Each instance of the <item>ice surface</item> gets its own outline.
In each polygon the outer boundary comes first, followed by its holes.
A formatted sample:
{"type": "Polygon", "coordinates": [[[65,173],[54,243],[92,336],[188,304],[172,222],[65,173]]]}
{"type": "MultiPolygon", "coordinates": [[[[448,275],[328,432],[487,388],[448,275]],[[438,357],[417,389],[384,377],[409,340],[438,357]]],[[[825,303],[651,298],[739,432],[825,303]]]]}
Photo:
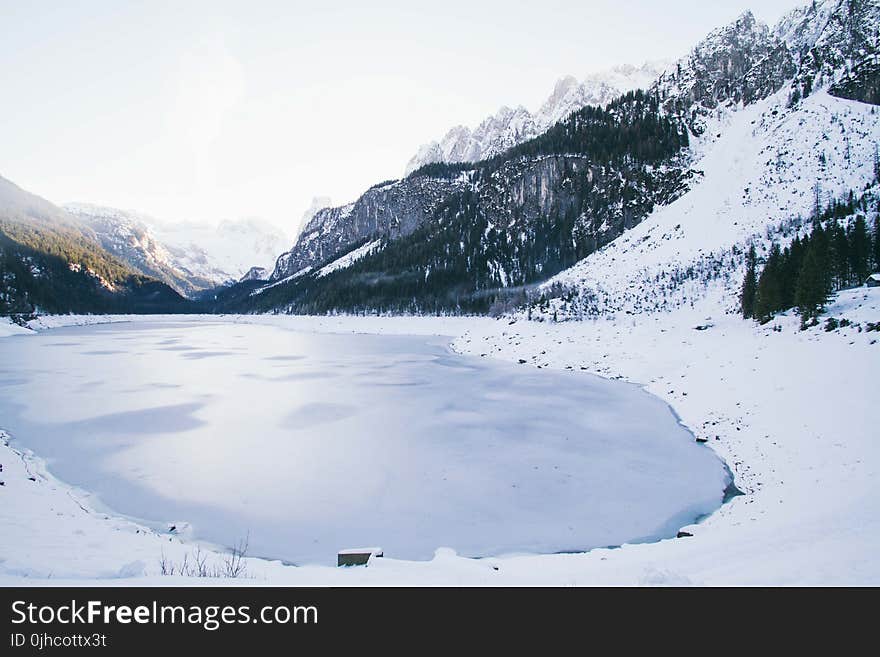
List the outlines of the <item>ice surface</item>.
{"type": "Polygon", "coordinates": [[[65,328],[33,336],[12,336],[0,342],[0,418],[18,443],[45,457],[54,475],[94,494],[106,508],[155,525],[185,518],[198,538],[226,546],[250,534],[250,553],[298,563],[333,563],[338,550],[354,545],[383,545],[386,556],[429,560],[442,545],[468,556],[580,550],[666,536],[719,506],[728,475],[713,451],[696,444],[665,403],[634,386],[573,372],[556,372],[453,354],[442,337],[302,333],[277,326],[211,321],[157,321],[65,328]]]}

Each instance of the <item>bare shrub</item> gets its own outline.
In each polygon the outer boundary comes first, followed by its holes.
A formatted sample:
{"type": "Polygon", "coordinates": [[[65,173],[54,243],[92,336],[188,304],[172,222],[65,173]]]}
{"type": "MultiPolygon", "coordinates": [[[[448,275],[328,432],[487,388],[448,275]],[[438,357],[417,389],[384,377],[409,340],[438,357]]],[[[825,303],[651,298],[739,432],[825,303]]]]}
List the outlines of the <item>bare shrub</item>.
{"type": "Polygon", "coordinates": [[[185,554],[180,562],[176,562],[166,556],[163,550],[159,561],[160,575],[171,576],[177,575],[186,577],[207,578],[239,578],[246,577],[247,565],[246,558],[249,545],[249,534],[234,545],[220,563],[209,563],[210,553],[205,551],[199,546],[192,551],[185,554]]]}

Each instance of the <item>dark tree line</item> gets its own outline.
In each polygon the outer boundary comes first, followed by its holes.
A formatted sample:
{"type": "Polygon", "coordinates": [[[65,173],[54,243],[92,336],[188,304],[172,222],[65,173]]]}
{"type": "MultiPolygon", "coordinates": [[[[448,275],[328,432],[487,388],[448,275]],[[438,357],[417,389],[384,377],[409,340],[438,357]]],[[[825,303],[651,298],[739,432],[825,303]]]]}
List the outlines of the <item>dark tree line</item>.
{"type": "Polygon", "coordinates": [[[744,317],[754,319],[761,323],[767,322],[777,313],[795,307],[801,316],[802,326],[815,321],[833,292],[863,284],[872,271],[880,270],[880,215],[876,215],[870,231],[864,214],[856,214],[859,209],[864,209],[865,201],[857,203],[851,193],[848,199],[835,201],[823,212],[814,217],[810,232],[804,237],[796,236],[789,246],[782,249],[778,243],[773,243],[760,274],[757,270],[757,260],[754,247],[750,248],[746,260],[746,272],[741,292],[741,309],[744,317]],[[841,220],[854,214],[856,218],[846,225],[841,220]]]}
{"type": "Polygon", "coordinates": [[[560,153],[581,154],[598,163],[634,162],[654,164],[670,157],[689,144],[687,130],[682,123],[661,111],[657,97],[640,90],[629,92],[608,104],[606,108],[586,106],[555,125],[539,136],[512,148],[504,154],[504,159],[560,153]]]}
{"type": "MultiPolygon", "coordinates": [[[[296,313],[371,312],[422,313],[484,313],[516,303],[524,303],[523,288],[549,278],[583,258],[647,215],[656,203],[675,195],[682,184],[681,176],[670,172],[652,174],[640,166],[573,167],[563,162],[557,199],[546,211],[522,206],[498,207],[493,200],[503,198],[510,179],[520,174],[513,170],[493,181],[498,190],[464,188],[448,194],[413,233],[396,239],[383,238],[381,247],[344,268],[324,276],[309,274],[254,295],[225,294],[221,306],[224,311],[270,311],[277,308],[296,313]]],[[[371,236],[349,246],[349,252],[379,237],[371,236]]]]}
{"type": "Polygon", "coordinates": [[[521,292],[522,285],[551,276],[576,260],[577,245],[572,237],[577,214],[573,211],[552,213],[530,228],[522,240],[492,226],[475,192],[466,190],[448,197],[436,210],[434,218],[421,226],[412,234],[396,240],[383,240],[381,247],[345,268],[323,276],[311,275],[246,298],[247,302],[259,304],[257,310],[268,310],[283,304],[301,313],[351,312],[440,313],[486,313],[494,306],[521,292]]]}
{"type": "Polygon", "coordinates": [[[35,222],[25,222],[0,219],[0,314],[28,314],[37,311],[56,313],[120,313],[195,312],[197,307],[165,284],[134,272],[101,249],[99,245],[67,226],[35,222]]]}

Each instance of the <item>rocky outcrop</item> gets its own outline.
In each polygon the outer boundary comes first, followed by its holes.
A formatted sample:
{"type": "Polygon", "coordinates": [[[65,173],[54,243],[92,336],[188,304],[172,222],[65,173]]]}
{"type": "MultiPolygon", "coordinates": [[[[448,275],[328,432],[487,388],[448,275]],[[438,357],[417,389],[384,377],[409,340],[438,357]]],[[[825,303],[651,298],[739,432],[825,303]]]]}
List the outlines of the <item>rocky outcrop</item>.
{"type": "Polygon", "coordinates": [[[254,281],[267,281],[270,276],[270,272],[266,269],[262,267],[255,267],[250,268],[239,280],[239,282],[254,281]]]}
{"type": "Polygon", "coordinates": [[[816,89],[830,87],[834,95],[861,100],[876,97],[876,73],[880,41],[880,7],[874,0],[817,0],[790,12],[772,29],[756,20],[748,11],[732,23],[711,33],[684,58],[671,67],[650,90],[661,97],[668,111],[681,115],[695,134],[702,134],[705,128],[705,118],[719,106],[735,107],[749,104],[767,97],[788,85],[792,104],[816,89]]]}
{"type": "Polygon", "coordinates": [[[383,235],[393,239],[408,235],[430,215],[436,206],[444,197],[467,184],[464,180],[449,180],[421,177],[406,179],[371,188],[352,204],[317,211],[301,232],[294,247],[277,259],[271,280],[275,281],[291,276],[309,266],[314,267],[344,254],[353,244],[383,235]]]}
{"type": "Polygon", "coordinates": [[[699,135],[705,131],[705,118],[720,105],[733,106],[752,103],[778,91],[797,70],[788,46],[765,25],[757,21],[751,12],[745,12],[734,22],[712,32],[685,57],[679,61],[652,86],[651,92],[659,95],[668,112],[681,115],[693,133],[699,135]]]}
{"type": "Polygon", "coordinates": [[[880,106],[880,60],[867,61],[856,67],[846,76],[830,87],[829,92],[838,97],[872,104],[880,106]]]}

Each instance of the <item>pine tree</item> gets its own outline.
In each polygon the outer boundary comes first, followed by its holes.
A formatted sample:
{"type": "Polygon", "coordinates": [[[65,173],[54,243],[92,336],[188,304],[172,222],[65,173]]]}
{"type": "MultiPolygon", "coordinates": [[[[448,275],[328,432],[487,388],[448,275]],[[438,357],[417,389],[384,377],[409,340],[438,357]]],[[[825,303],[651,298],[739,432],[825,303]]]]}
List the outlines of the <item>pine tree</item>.
{"type": "MultiPolygon", "coordinates": [[[[820,221],[815,221],[810,238],[810,247],[814,249],[817,263],[817,269],[820,277],[823,296],[823,304],[825,298],[833,290],[833,275],[831,263],[831,242],[827,231],[825,230],[820,221]]],[[[804,257],[806,260],[806,252],[804,257]]]]}
{"type": "Polygon", "coordinates": [[[771,249],[764,267],[758,280],[753,313],[755,319],[762,324],[772,319],[774,313],[782,309],[782,293],[780,276],[781,254],[779,245],[774,243],[771,249]]]}
{"type": "Polygon", "coordinates": [[[784,253],[780,267],[781,271],[781,307],[785,309],[795,306],[795,290],[797,279],[803,260],[805,248],[805,242],[808,238],[803,241],[796,235],[790,246],[784,253]]]}
{"type": "Polygon", "coordinates": [[[864,283],[870,271],[871,241],[864,216],[858,214],[851,227],[848,235],[849,251],[849,263],[853,278],[851,282],[860,285],[864,283]]]}
{"type": "Polygon", "coordinates": [[[835,288],[840,289],[847,287],[849,285],[851,277],[850,244],[846,231],[841,225],[835,223],[829,230],[831,236],[832,258],[832,265],[835,288]]]}
{"type": "Polygon", "coordinates": [[[874,271],[880,271],[880,213],[875,218],[873,224],[873,263],[874,271]]]}
{"type": "Polygon", "coordinates": [[[758,284],[756,270],[756,254],[754,245],[750,245],[746,260],[746,272],[743,283],[741,295],[741,310],[744,318],[754,318],[755,300],[758,284]]]}
{"type": "Polygon", "coordinates": [[[801,326],[805,327],[808,321],[816,318],[822,311],[828,295],[827,274],[823,269],[823,258],[821,252],[821,245],[812,239],[807,249],[798,279],[796,289],[796,303],[798,311],[801,316],[801,326]]]}

